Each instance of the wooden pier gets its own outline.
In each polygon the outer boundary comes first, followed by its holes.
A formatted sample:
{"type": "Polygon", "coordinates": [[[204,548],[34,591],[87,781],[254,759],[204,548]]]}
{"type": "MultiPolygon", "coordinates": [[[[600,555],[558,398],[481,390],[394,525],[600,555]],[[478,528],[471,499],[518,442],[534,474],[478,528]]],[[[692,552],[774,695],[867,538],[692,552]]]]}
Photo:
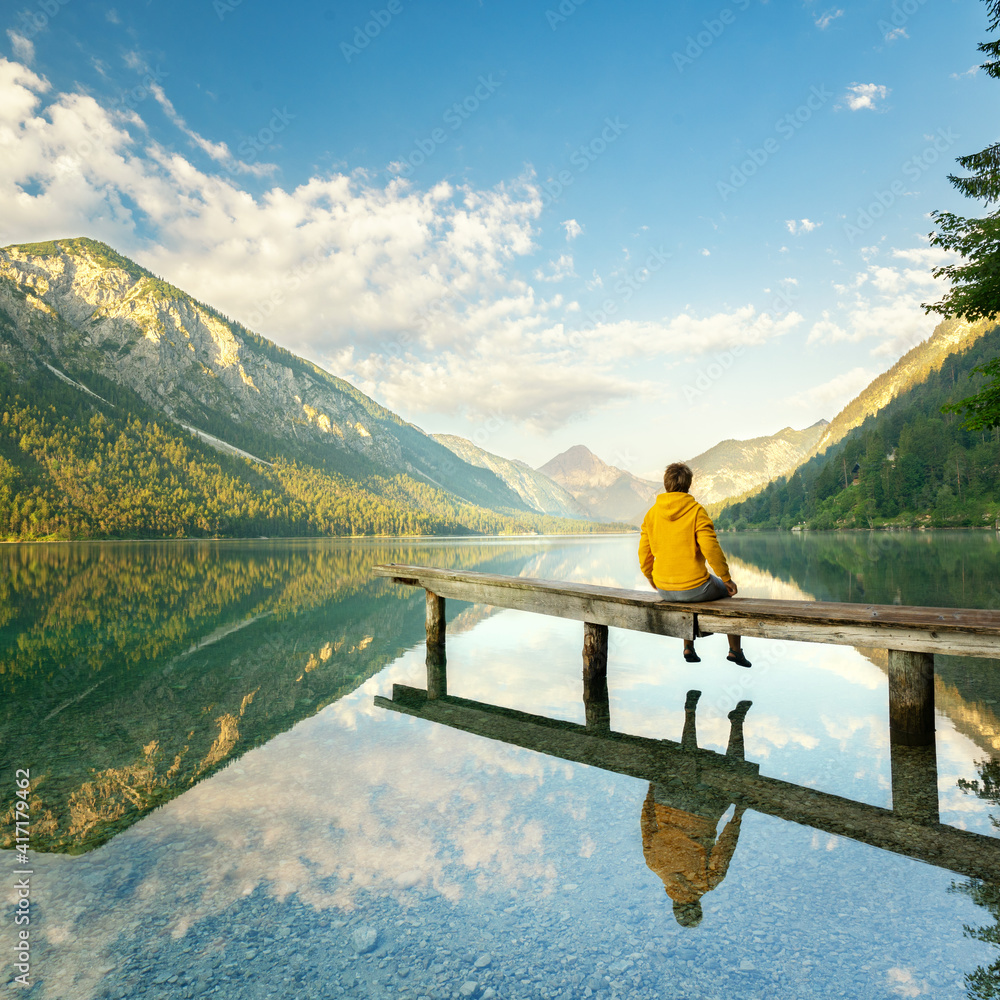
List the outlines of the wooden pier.
{"type": "Polygon", "coordinates": [[[737,598],[694,604],[664,603],[656,593],[483,573],[392,564],[375,567],[375,573],[404,585],[424,588],[427,593],[427,692],[430,699],[447,696],[445,625],[445,599],[453,599],[583,621],[583,685],[588,729],[607,730],[610,724],[607,689],[608,626],[692,640],[706,633],[725,633],[753,637],[883,648],[889,652],[889,728],[892,743],[923,747],[934,744],[934,653],[1000,658],[1000,615],[999,611],[737,598]]]}

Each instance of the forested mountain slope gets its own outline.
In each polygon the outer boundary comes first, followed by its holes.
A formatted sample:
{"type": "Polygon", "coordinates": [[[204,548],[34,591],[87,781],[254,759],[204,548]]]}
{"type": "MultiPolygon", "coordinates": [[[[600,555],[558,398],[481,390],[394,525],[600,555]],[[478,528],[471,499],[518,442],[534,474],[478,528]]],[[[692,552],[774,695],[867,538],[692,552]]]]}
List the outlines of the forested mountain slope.
{"type": "Polygon", "coordinates": [[[747,499],[725,507],[716,517],[717,528],[787,528],[800,523],[817,528],[893,525],[978,526],[992,524],[1000,512],[1000,433],[968,432],[954,414],[942,414],[941,407],[981,389],[984,379],[980,374],[969,378],[970,369],[1000,354],[1000,326],[959,341],[959,349],[926,366],[922,378],[892,397],[834,447],[747,499]]]}
{"type": "Polygon", "coordinates": [[[938,325],[929,337],[904,354],[894,365],[874,379],[830,421],[825,432],[815,445],[811,454],[820,454],[840,441],[852,430],[889,404],[893,399],[925,381],[932,372],[939,370],[951,355],[962,352],[985,334],[993,325],[985,322],[970,323],[964,320],[945,320],[938,325]]]}
{"type": "Polygon", "coordinates": [[[491,532],[587,530],[584,525],[536,514],[492,472],[469,464],[344,381],[274,345],[162,281],[101,243],[80,239],[4,248],[0,259],[0,538],[491,532]]]}
{"type": "Polygon", "coordinates": [[[0,358],[20,369],[46,362],[86,386],[95,374],[131,390],[147,404],[166,416],[260,457],[324,463],[353,478],[373,473],[403,474],[445,489],[468,502],[498,510],[523,511],[528,507],[490,471],[467,465],[433,439],[345,382],[230,320],[101,243],[83,238],[7,247],[0,251],[0,358]]]}

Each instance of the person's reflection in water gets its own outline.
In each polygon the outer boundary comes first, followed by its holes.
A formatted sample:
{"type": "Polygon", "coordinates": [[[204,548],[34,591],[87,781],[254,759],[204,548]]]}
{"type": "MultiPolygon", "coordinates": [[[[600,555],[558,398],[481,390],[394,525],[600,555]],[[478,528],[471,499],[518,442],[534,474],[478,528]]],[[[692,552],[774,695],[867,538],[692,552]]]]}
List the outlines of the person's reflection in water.
{"type": "MultiPolygon", "coordinates": [[[[710,789],[681,781],[675,784],[651,783],[642,809],[641,824],[644,857],[649,868],[659,876],[673,902],[674,914],[679,924],[686,927],[698,926],[702,918],[701,896],[716,887],[725,877],[738,840],[743,809],[738,807],[718,838],[716,825],[732,803],[710,789]]],[[[751,705],[751,701],[741,701],[728,716],[731,726],[726,756],[738,760],[744,760],[743,721],[751,705]]],[[[701,691],[690,691],[687,696],[681,746],[689,751],[697,749],[695,712],[701,691]]]]}

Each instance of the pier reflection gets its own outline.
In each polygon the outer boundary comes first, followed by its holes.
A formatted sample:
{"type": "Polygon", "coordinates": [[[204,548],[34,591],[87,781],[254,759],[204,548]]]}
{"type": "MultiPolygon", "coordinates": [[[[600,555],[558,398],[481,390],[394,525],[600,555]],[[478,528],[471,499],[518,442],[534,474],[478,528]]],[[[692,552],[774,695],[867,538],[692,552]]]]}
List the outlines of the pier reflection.
{"type": "Polygon", "coordinates": [[[743,759],[742,721],[751,705],[743,701],[729,714],[732,725],[729,747],[725,755],[697,747],[695,731],[696,691],[689,694],[682,742],[646,738],[567,722],[452,696],[431,697],[426,690],[396,684],[391,699],[375,697],[377,706],[541,753],[645,780],[650,786],[641,821],[646,862],[663,880],[669,896],[680,905],[679,922],[697,922],[693,904],[724,878],[737,841],[742,813],[752,810],[944,868],[966,878],[1000,884],[1000,839],[944,825],[938,821],[937,772],[934,748],[891,745],[893,808],[887,809],[759,774],[759,764],[743,759]],[[731,806],[736,811],[717,841],[714,826],[731,806]]]}

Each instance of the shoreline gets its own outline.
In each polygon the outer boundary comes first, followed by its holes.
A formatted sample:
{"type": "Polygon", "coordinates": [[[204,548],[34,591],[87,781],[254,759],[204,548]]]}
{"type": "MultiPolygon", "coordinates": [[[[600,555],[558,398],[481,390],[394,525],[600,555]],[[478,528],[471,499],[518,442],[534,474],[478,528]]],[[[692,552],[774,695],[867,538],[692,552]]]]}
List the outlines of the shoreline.
{"type": "Polygon", "coordinates": [[[628,531],[538,533],[494,534],[451,534],[377,535],[267,536],[213,536],[209,537],[175,536],[157,538],[139,537],[130,538],[30,539],[0,539],[0,545],[17,545],[150,543],[183,542],[217,543],[222,542],[280,542],[303,541],[410,540],[443,541],[448,540],[501,539],[593,538],[639,534],[639,527],[628,531]]]}
{"type": "Polygon", "coordinates": [[[851,527],[821,528],[795,527],[788,529],[774,527],[737,529],[727,528],[716,529],[718,534],[786,533],[791,534],[853,532],[921,532],[944,531],[992,531],[1000,533],[1000,526],[990,525],[881,525],[874,527],[851,527]]]}

